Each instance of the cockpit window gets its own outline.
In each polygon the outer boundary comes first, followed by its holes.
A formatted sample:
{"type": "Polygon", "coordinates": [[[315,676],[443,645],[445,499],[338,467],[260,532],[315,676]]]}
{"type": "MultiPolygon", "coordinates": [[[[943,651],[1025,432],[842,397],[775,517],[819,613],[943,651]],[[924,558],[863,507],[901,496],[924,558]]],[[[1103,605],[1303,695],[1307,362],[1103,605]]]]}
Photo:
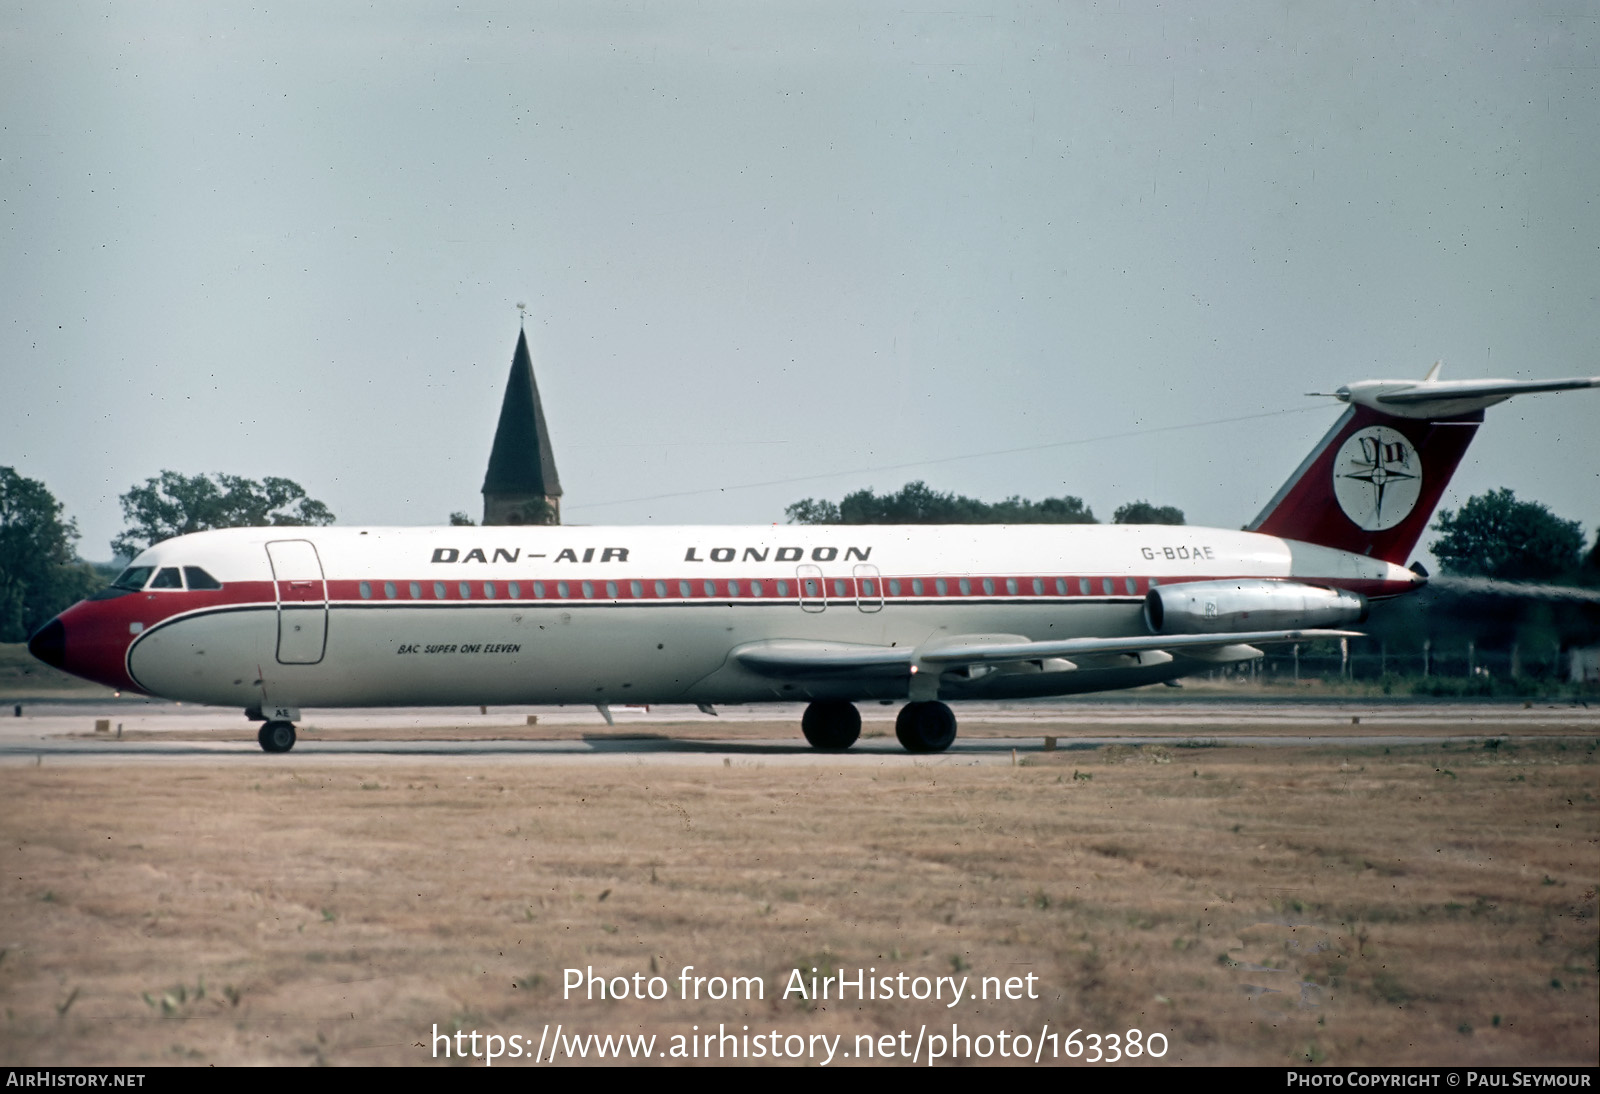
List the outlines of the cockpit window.
{"type": "Polygon", "coordinates": [[[155,578],[150,584],[150,589],[183,589],[182,577],[178,568],[174,567],[165,567],[160,569],[155,578]]]}
{"type": "Polygon", "coordinates": [[[154,567],[141,566],[126,568],[113,583],[114,587],[136,591],[142,590],[154,567]]]}
{"type": "Polygon", "coordinates": [[[201,567],[185,566],[183,570],[187,585],[190,590],[214,590],[223,588],[222,584],[201,567]]]}

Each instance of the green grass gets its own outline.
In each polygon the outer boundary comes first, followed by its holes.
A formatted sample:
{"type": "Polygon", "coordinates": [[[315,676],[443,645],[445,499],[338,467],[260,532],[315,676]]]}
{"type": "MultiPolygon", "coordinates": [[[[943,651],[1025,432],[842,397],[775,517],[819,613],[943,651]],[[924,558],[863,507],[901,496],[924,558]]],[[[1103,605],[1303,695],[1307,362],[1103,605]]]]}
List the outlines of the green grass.
{"type": "MultiPolygon", "coordinates": [[[[0,702],[11,704],[31,698],[110,695],[110,689],[75,677],[45,665],[29,654],[25,643],[0,643],[0,702]]],[[[0,715],[11,716],[13,711],[3,710],[0,715]]]]}

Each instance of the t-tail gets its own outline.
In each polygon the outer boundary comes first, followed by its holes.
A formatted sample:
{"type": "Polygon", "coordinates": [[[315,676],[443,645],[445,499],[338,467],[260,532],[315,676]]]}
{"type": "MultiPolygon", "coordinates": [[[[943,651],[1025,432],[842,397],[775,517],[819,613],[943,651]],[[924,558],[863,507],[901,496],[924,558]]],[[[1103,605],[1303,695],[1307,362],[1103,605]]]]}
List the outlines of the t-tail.
{"type": "Polygon", "coordinates": [[[1439,381],[1437,363],[1423,380],[1370,380],[1342,387],[1332,394],[1349,407],[1246,530],[1357,553],[1405,566],[1484,417],[1484,409],[1519,394],[1600,387],[1600,377],[1539,381],[1483,380],[1439,381]]]}

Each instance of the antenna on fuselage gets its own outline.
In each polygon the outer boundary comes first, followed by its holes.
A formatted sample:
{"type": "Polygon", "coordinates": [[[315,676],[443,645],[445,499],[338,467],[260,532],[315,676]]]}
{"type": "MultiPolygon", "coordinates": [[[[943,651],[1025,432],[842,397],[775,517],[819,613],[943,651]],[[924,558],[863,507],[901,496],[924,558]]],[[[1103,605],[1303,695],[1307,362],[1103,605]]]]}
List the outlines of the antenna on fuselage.
{"type": "Polygon", "coordinates": [[[519,312],[519,329],[525,329],[525,322],[527,306],[525,302],[518,302],[516,306],[519,312]]]}

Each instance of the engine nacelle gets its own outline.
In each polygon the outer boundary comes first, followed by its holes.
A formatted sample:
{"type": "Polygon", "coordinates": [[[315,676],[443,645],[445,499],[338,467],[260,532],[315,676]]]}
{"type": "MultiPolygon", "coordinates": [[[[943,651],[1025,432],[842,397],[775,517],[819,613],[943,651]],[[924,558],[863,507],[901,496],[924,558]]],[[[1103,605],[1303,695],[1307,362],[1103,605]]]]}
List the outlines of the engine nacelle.
{"type": "Polygon", "coordinates": [[[1246,580],[1195,582],[1152,588],[1145,599],[1144,617],[1152,634],[1193,634],[1330,627],[1366,620],[1368,608],[1366,599],[1358,594],[1292,582],[1254,579],[1246,580]]]}

